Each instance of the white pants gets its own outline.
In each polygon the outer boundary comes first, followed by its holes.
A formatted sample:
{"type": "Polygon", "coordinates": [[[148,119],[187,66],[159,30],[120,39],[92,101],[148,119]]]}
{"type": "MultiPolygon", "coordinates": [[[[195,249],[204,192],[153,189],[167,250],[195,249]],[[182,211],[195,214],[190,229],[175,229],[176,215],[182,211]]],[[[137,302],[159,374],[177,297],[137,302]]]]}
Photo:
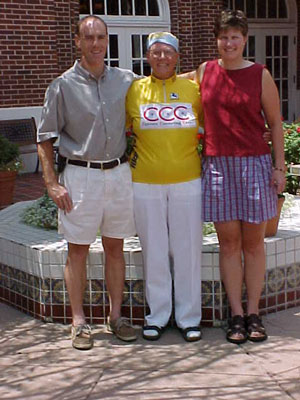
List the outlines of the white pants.
{"type": "Polygon", "coordinates": [[[67,165],[63,173],[60,177],[60,181],[67,189],[73,203],[73,208],[71,212],[66,214],[61,210],[59,210],[59,232],[64,234],[64,237],[68,242],[78,244],[90,244],[94,242],[99,229],[102,236],[121,239],[134,235],[135,231],[133,208],[133,195],[131,173],[128,163],[124,163],[114,168],[103,170],[71,165],[67,165]]]}
{"type": "Polygon", "coordinates": [[[168,322],[172,311],[172,275],[170,265],[170,255],[173,259],[173,269],[175,308],[175,317],[178,328],[185,328],[199,325],[201,318],[201,261],[202,239],[201,204],[201,178],[188,182],[164,185],[136,183],[133,184],[135,217],[137,232],[141,242],[143,254],[146,289],[146,297],[151,313],[145,317],[147,325],[165,326],[168,322]]]}

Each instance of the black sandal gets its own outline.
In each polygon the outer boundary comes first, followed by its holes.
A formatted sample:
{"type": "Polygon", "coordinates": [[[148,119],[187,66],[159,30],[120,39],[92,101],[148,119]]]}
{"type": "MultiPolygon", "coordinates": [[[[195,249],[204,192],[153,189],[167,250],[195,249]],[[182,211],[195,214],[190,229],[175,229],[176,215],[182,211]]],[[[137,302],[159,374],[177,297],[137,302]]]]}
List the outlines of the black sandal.
{"type": "Polygon", "coordinates": [[[154,341],[159,339],[161,336],[163,332],[164,328],[162,328],[157,326],[151,325],[145,325],[147,326],[143,326],[143,338],[146,340],[154,341]],[[149,330],[153,330],[157,332],[156,333],[155,335],[147,335],[147,331],[149,330]]]}
{"type": "Polygon", "coordinates": [[[245,321],[243,317],[239,315],[235,315],[228,323],[228,327],[226,337],[227,341],[231,343],[238,344],[242,344],[246,342],[247,340],[247,333],[245,325],[245,321]],[[235,338],[234,336],[238,334],[241,338],[235,338]]]}
{"type": "Polygon", "coordinates": [[[267,339],[269,337],[268,336],[262,322],[260,318],[257,314],[250,314],[249,316],[245,317],[246,324],[246,328],[248,333],[248,339],[253,342],[261,342],[267,339]],[[256,335],[259,334],[258,336],[256,335]]]}
{"type": "Polygon", "coordinates": [[[192,342],[200,340],[202,336],[202,334],[201,330],[199,326],[194,326],[196,327],[189,327],[182,329],[180,329],[180,331],[185,341],[190,342],[192,342]],[[197,336],[189,336],[188,333],[191,332],[196,332],[200,334],[197,336]]]}

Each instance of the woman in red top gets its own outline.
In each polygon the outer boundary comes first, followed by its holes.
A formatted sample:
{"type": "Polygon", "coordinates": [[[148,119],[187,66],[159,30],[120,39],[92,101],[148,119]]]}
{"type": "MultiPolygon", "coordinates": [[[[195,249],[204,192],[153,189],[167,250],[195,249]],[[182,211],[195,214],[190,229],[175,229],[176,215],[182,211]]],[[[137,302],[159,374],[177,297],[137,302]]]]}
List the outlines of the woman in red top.
{"type": "Polygon", "coordinates": [[[194,79],[200,83],[204,114],[205,128],[203,178],[203,205],[205,221],[214,221],[220,245],[220,265],[221,273],[230,304],[232,317],[229,323],[226,340],[239,345],[248,339],[252,341],[262,341],[268,338],[259,315],[259,302],[264,281],[265,267],[264,237],[266,221],[276,215],[277,193],[281,193],[285,186],[285,169],[283,135],[278,92],[270,73],[262,65],[243,59],[243,51],[247,41],[248,27],[245,15],[240,11],[225,10],[221,13],[215,24],[215,33],[220,59],[202,64],[194,74],[194,79]],[[264,142],[265,119],[270,127],[274,152],[274,165],[273,167],[269,146],[264,142]],[[242,288],[244,282],[247,290],[247,308],[245,318],[242,303],[242,288]]]}

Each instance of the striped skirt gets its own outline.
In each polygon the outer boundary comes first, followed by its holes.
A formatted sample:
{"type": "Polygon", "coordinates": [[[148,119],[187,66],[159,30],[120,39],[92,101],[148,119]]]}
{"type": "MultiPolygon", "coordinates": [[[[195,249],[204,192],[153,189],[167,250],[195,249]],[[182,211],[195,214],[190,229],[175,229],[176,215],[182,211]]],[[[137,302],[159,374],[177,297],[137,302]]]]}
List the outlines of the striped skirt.
{"type": "Polygon", "coordinates": [[[274,217],[277,213],[277,196],[275,187],[270,185],[272,172],[272,162],[270,154],[265,155],[242,157],[228,157],[224,156],[218,157],[203,157],[202,183],[203,203],[203,221],[212,221],[217,222],[237,220],[258,224],[274,217]]]}

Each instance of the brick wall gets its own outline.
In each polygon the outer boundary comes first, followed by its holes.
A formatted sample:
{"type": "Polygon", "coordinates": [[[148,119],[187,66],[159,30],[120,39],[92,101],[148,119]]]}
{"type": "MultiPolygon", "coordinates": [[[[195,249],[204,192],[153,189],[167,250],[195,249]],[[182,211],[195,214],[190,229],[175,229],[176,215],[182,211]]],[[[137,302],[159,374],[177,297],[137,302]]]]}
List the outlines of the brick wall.
{"type": "MultiPolygon", "coordinates": [[[[297,89],[300,89],[300,28],[299,30],[300,22],[300,0],[298,0],[296,1],[297,5],[297,14],[298,14],[297,18],[298,22],[297,39],[297,89]]],[[[296,116],[297,118],[297,115],[296,116]]]]}
{"type": "Polygon", "coordinates": [[[213,1],[205,0],[200,1],[188,0],[169,0],[171,16],[171,30],[179,38],[180,44],[180,51],[181,55],[180,68],[182,72],[194,69],[202,62],[213,58],[217,55],[214,35],[212,30],[215,17],[225,6],[226,1],[220,0],[213,1]]]}
{"type": "MultiPolygon", "coordinates": [[[[10,107],[33,106],[42,104],[45,90],[52,79],[71,66],[76,56],[73,36],[79,13],[79,0],[1,0],[0,7],[0,46],[1,58],[0,81],[0,107],[10,107]]],[[[216,57],[215,39],[212,32],[214,17],[227,5],[227,0],[169,0],[171,16],[171,30],[179,37],[181,55],[180,70],[186,71],[196,68],[201,62],[216,57]]],[[[300,32],[298,28],[297,55],[297,86],[300,90],[300,32]]],[[[298,21],[300,21],[300,0],[296,0],[298,7],[298,21]]]]}
{"type": "Polygon", "coordinates": [[[50,81],[72,64],[75,51],[71,35],[74,22],[78,14],[78,0],[1,0],[0,11],[1,15],[0,26],[1,76],[0,99],[0,107],[42,105],[45,90],[50,81]]]}

